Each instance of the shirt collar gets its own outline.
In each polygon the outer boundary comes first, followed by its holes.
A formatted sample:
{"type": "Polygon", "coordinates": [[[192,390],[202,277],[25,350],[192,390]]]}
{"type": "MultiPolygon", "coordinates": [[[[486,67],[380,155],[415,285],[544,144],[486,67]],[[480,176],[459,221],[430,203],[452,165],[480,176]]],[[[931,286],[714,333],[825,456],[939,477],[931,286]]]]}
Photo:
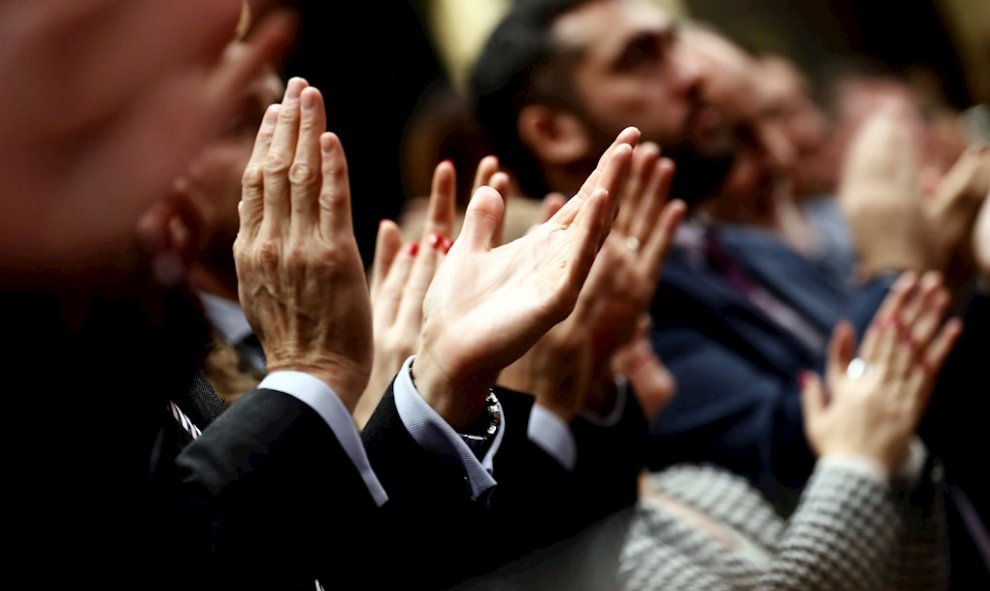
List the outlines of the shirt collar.
{"type": "Polygon", "coordinates": [[[237,344],[254,333],[246,318],[243,310],[236,301],[203,292],[199,292],[203,304],[205,313],[208,319],[228,343],[237,344]]]}

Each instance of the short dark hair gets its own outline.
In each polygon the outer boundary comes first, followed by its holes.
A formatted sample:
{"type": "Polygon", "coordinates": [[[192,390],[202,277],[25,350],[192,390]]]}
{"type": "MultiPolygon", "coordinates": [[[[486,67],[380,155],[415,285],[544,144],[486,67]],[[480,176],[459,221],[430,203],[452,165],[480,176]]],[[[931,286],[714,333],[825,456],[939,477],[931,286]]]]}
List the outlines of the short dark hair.
{"type": "Polygon", "coordinates": [[[474,65],[470,78],[470,92],[476,116],[484,131],[491,147],[504,167],[514,174],[523,192],[531,197],[541,198],[550,190],[538,160],[522,141],[518,131],[518,115],[528,104],[541,103],[572,110],[580,109],[571,78],[575,54],[554,44],[550,30],[559,17],[593,0],[517,0],[490,36],[474,65]]]}

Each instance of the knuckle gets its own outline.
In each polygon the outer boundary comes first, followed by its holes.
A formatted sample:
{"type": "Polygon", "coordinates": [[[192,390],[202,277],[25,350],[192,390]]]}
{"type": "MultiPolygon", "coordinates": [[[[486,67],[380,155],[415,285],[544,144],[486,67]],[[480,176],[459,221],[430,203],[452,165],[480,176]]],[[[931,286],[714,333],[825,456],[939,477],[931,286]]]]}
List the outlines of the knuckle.
{"type": "Polygon", "coordinates": [[[319,177],[317,171],[313,167],[306,163],[302,162],[295,162],[289,170],[289,179],[292,184],[300,186],[311,186],[317,183],[319,177]]]}
{"type": "Polygon", "coordinates": [[[278,265],[280,258],[280,254],[278,245],[275,241],[268,239],[261,240],[257,246],[257,257],[262,266],[267,267],[272,267],[278,265]]]}
{"type": "Polygon", "coordinates": [[[290,166],[290,162],[286,155],[278,152],[275,152],[268,155],[265,160],[264,169],[264,173],[273,175],[284,174],[287,172],[290,166]]]}
{"type": "Polygon", "coordinates": [[[319,197],[319,205],[322,210],[329,211],[339,209],[345,202],[345,194],[341,191],[322,191],[319,197]]]}
{"type": "Polygon", "coordinates": [[[262,167],[255,164],[247,166],[242,176],[242,187],[245,189],[250,189],[259,190],[263,187],[264,181],[264,172],[262,167]]]}

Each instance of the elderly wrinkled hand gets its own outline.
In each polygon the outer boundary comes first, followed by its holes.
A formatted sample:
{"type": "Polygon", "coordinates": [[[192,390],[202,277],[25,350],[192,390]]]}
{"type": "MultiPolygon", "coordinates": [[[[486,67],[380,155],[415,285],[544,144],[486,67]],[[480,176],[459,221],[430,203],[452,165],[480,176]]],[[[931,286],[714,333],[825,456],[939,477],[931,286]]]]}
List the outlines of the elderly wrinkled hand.
{"type": "Polygon", "coordinates": [[[352,412],[368,381],[372,359],[371,311],[366,281],[353,230],[348,172],[344,151],[336,135],[324,131],[327,122],[321,93],[297,77],[289,82],[282,105],[273,105],[265,115],[251,159],[244,173],[242,200],[239,208],[241,225],[234,247],[241,304],[264,349],[269,371],[291,370],[309,373],[327,383],[352,412]]]}

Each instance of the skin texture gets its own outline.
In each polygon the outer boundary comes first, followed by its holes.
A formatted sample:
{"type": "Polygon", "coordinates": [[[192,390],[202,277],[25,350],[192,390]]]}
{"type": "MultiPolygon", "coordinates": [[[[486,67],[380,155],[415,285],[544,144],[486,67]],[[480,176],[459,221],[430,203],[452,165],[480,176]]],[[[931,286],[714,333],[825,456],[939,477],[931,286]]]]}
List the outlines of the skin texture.
{"type": "Polygon", "coordinates": [[[846,369],[852,360],[855,343],[851,326],[842,322],[833,333],[826,376],[828,396],[822,382],[812,373],[805,374],[803,397],[807,436],[814,450],[821,457],[852,454],[872,459],[890,474],[899,467],[908,453],[908,444],[928,403],[936,376],[962,329],[961,323],[954,319],[943,325],[941,319],[950,298],[938,273],[928,273],[919,281],[913,273],[905,273],[886,298],[866,334],[856,356],[867,364],[866,373],[859,378],[848,376],[846,369]]]}
{"type": "MultiPolygon", "coordinates": [[[[644,143],[635,148],[627,180],[620,195],[621,209],[612,230],[601,251],[581,292],[574,310],[567,319],[552,329],[521,359],[503,373],[500,383],[518,390],[534,393],[538,403],[568,422],[587,404],[604,415],[614,402],[608,394],[614,391],[613,361],[621,349],[633,342],[641,321],[642,312],[653,298],[664,258],[686,208],[682,202],[667,202],[674,171],[673,163],[660,157],[660,149],[653,143],[644,143]]],[[[563,201],[552,195],[547,200],[547,215],[551,214],[563,201]]],[[[658,395],[653,388],[647,388],[645,396],[658,395]]],[[[642,378],[649,380],[657,377],[645,373],[642,378]]]]}
{"type": "Polygon", "coordinates": [[[464,428],[481,413],[488,388],[494,384],[500,371],[524,354],[544,333],[571,313],[595,257],[605,240],[616,213],[618,191],[640,133],[634,127],[621,132],[580,191],[549,220],[521,238],[499,247],[493,247],[505,209],[500,194],[486,186],[475,192],[467,211],[461,234],[450,251],[428,290],[423,307],[423,333],[413,370],[417,387],[426,400],[455,428],[464,428]]]}
{"type": "MultiPolygon", "coordinates": [[[[367,422],[389,384],[408,357],[415,353],[419,343],[423,320],[422,305],[428,288],[453,241],[456,201],[456,172],[451,162],[442,162],[435,168],[426,221],[420,242],[403,245],[398,226],[387,219],[380,224],[370,288],[374,331],[374,358],[371,378],[354,414],[359,427],[367,422]]],[[[504,196],[508,190],[508,176],[498,171],[498,160],[491,155],[480,162],[475,176],[473,193],[483,186],[489,186],[504,196]]]]}
{"type": "Polygon", "coordinates": [[[269,371],[291,370],[307,372],[329,384],[351,412],[368,381],[372,359],[371,309],[362,265],[353,232],[347,165],[341,144],[334,134],[325,132],[326,121],[322,95],[300,78],[290,80],[282,104],[269,109],[259,131],[255,148],[244,175],[240,230],[234,248],[241,305],[264,349],[269,371]]]}
{"type": "Polygon", "coordinates": [[[9,2],[0,7],[0,34],[7,48],[0,57],[0,76],[17,82],[18,91],[3,93],[4,124],[0,128],[0,158],[5,164],[2,194],[6,213],[0,227],[0,252],[9,282],[56,285],[85,273],[89,281],[105,279],[133,266],[134,228],[155,202],[167,197],[174,181],[232,111],[236,94],[288,43],[291,22],[278,13],[260,23],[239,56],[225,54],[241,9],[240,0],[222,0],[204,5],[185,1],[168,3],[109,0],[82,3],[59,0],[9,2]],[[44,239],[38,240],[38,227],[45,228],[44,239]]]}

